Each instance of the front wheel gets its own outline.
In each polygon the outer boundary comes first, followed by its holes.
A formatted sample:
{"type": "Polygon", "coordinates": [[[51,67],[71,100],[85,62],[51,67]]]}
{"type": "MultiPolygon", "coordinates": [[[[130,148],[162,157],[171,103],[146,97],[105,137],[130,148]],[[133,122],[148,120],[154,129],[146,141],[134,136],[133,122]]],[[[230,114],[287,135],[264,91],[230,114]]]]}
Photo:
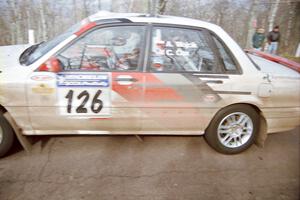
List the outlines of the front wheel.
{"type": "Polygon", "coordinates": [[[253,144],[259,129],[259,116],[255,109],[248,105],[232,105],[234,106],[227,107],[219,111],[213,119],[207,129],[205,134],[205,138],[209,145],[217,151],[221,153],[228,154],[234,154],[239,153],[249,148],[253,144]]]}
{"type": "Polygon", "coordinates": [[[2,157],[9,151],[13,144],[14,138],[14,133],[12,128],[5,118],[0,114],[0,157],[2,157]]]}

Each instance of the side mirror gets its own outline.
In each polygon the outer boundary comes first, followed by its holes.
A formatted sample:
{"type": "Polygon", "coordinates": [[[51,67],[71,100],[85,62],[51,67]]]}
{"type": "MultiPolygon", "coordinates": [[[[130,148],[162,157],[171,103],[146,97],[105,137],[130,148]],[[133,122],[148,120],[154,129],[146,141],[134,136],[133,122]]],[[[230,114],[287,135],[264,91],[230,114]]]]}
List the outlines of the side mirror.
{"type": "Polygon", "coordinates": [[[62,68],[60,60],[54,57],[52,57],[45,62],[46,63],[41,64],[38,70],[39,71],[44,71],[57,73],[63,70],[62,69],[62,68]]]}

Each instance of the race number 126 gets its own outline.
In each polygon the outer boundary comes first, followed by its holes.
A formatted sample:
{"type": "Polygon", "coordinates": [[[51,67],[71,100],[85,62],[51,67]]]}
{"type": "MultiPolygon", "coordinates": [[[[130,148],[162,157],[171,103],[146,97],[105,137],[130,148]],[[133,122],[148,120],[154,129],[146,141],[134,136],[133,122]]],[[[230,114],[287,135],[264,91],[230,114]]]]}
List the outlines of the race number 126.
{"type": "Polygon", "coordinates": [[[110,94],[108,88],[100,88],[102,89],[96,88],[59,88],[59,97],[60,113],[61,115],[86,116],[92,116],[94,115],[98,117],[110,115],[110,94]]]}
{"type": "Polygon", "coordinates": [[[91,97],[89,96],[91,96],[87,90],[85,90],[81,92],[76,96],[74,98],[74,91],[75,90],[69,90],[69,91],[65,97],[68,101],[67,108],[67,113],[73,113],[71,112],[82,113],[88,113],[88,111],[90,111],[96,114],[100,112],[101,111],[103,107],[103,103],[101,99],[99,98],[102,92],[101,90],[97,90],[93,97],[91,97]],[[79,101],[81,101],[81,103],[74,106],[73,103],[74,103],[74,99],[75,98],[79,101]],[[90,98],[93,100],[90,103],[90,98]],[[89,101],[89,104],[86,103],[88,103],[89,101]]]}

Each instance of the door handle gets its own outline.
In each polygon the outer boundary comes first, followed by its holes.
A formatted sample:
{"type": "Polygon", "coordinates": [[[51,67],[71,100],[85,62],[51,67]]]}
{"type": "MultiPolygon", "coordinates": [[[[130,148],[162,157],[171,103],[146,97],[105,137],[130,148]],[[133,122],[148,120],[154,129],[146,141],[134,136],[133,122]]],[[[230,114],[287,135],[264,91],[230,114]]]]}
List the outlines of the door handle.
{"type": "Polygon", "coordinates": [[[129,75],[120,75],[113,80],[115,81],[120,85],[132,85],[133,83],[138,81],[139,80],[129,75]]]}
{"type": "Polygon", "coordinates": [[[125,82],[125,81],[128,82],[136,82],[139,80],[137,79],[132,77],[130,78],[116,78],[115,81],[120,82],[120,81],[125,82]]]}
{"type": "Polygon", "coordinates": [[[206,80],[203,82],[208,83],[219,84],[223,84],[223,81],[221,80],[206,80]]]}

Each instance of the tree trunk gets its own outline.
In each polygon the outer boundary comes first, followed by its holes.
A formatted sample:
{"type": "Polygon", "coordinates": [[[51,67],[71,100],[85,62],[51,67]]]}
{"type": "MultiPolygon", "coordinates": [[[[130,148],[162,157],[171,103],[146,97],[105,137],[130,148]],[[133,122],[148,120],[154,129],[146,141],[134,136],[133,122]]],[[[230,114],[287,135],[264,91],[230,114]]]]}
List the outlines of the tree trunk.
{"type": "Polygon", "coordinates": [[[28,29],[32,29],[31,15],[29,9],[26,10],[26,14],[27,18],[26,16],[27,20],[27,27],[28,29]]]}
{"type": "Polygon", "coordinates": [[[271,4],[271,7],[269,15],[269,28],[268,26],[269,31],[273,31],[272,30],[274,26],[274,23],[277,11],[279,6],[280,0],[275,0],[275,2],[271,4]]]}
{"type": "Polygon", "coordinates": [[[134,2],[134,0],[130,0],[129,3],[128,12],[133,12],[134,2]]]}
{"type": "Polygon", "coordinates": [[[42,36],[43,38],[42,33],[42,24],[40,20],[38,21],[37,32],[37,42],[41,42],[43,40],[42,36]]]}
{"type": "Polygon", "coordinates": [[[74,16],[74,20],[76,23],[78,19],[77,10],[77,5],[76,0],[73,0],[73,10],[74,16]]]}
{"type": "Polygon", "coordinates": [[[159,0],[158,14],[163,15],[165,13],[166,5],[168,0],[159,0]]]}
{"type": "Polygon", "coordinates": [[[12,27],[11,34],[11,43],[14,44],[18,44],[20,41],[19,35],[20,35],[20,25],[19,21],[17,8],[16,3],[17,2],[13,0],[9,1],[9,0],[6,2],[9,4],[11,11],[12,24],[11,29],[12,27]]]}
{"type": "Polygon", "coordinates": [[[151,0],[146,0],[147,2],[147,13],[150,14],[152,13],[152,5],[151,0]]]}
{"type": "Polygon", "coordinates": [[[256,5],[259,3],[258,0],[253,0],[255,1],[251,4],[249,17],[248,20],[248,28],[246,44],[246,48],[251,48],[252,46],[252,38],[255,32],[255,28],[257,28],[253,26],[253,24],[256,19],[256,5]]]}
{"type": "Polygon", "coordinates": [[[41,24],[42,40],[42,41],[46,41],[48,39],[47,28],[46,15],[46,11],[44,3],[44,0],[40,0],[39,10],[40,12],[41,24]]]}
{"type": "Polygon", "coordinates": [[[286,36],[284,42],[285,47],[288,47],[289,43],[289,39],[291,35],[292,25],[294,14],[294,8],[291,3],[288,3],[289,12],[288,16],[288,20],[287,29],[286,36]]]}
{"type": "Polygon", "coordinates": [[[83,8],[82,19],[86,18],[89,14],[88,15],[88,10],[87,1],[85,0],[83,0],[83,8]]]}
{"type": "Polygon", "coordinates": [[[102,10],[101,1],[102,0],[98,0],[98,5],[97,3],[98,7],[98,11],[102,10]]]}
{"type": "Polygon", "coordinates": [[[157,5],[156,7],[157,3],[157,0],[148,0],[151,1],[150,6],[151,6],[150,9],[150,14],[152,15],[156,15],[157,13],[157,5]]]}

